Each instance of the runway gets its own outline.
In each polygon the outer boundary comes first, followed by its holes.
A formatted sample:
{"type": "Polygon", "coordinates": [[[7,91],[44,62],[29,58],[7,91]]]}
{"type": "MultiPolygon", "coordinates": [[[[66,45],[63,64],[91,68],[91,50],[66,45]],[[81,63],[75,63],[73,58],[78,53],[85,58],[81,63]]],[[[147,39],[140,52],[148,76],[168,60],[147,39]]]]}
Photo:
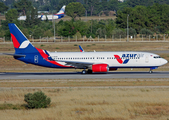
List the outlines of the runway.
{"type": "Polygon", "coordinates": [[[81,72],[57,72],[53,73],[49,72],[43,73],[17,73],[13,72],[9,73],[0,73],[0,80],[16,80],[27,79],[25,80],[38,79],[47,80],[51,79],[55,80],[60,79],[104,79],[121,78],[169,78],[169,71],[156,71],[151,74],[148,72],[108,72],[107,74],[105,73],[86,74],[81,74],[81,72]]]}

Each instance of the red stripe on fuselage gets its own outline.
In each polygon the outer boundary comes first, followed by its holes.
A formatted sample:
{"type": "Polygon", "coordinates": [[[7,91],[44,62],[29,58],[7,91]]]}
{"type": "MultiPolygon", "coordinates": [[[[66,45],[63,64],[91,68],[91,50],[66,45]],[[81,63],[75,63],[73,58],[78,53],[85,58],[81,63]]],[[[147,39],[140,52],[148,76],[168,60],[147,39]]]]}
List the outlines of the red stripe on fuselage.
{"type": "Polygon", "coordinates": [[[40,54],[46,61],[61,67],[70,67],[72,66],[68,66],[62,65],[60,64],[55,61],[51,61],[47,58],[50,57],[45,53],[44,53],[42,49],[36,48],[40,54]]]}
{"type": "Polygon", "coordinates": [[[60,13],[58,14],[53,14],[56,15],[60,15],[65,13],[60,13]]]}
{"type": "Polygon", "coordinates": [[[14,47],[17,48],[19,48],[20,44],[14,35],[11,33],[11,35],[14,47]]]}
{"type": "Polygon", "coordinates": [[[123,62],[119,55],[114,55],[116,60],[121,64],[123,63],[123,62]]]}

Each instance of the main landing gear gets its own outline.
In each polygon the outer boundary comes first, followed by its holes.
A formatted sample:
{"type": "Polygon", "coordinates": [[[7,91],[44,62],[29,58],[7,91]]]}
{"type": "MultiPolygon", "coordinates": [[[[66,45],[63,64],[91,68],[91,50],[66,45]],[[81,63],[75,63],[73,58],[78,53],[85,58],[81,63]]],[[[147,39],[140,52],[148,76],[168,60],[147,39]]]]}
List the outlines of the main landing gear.
{"type": "Polygon", "coordinates": [[[92,74],[92,70],[88,69],[86,72],[85,68],[83,71],[82,69],[82,74],[92,74]]]}
{"type": "Polygon", "coordinates": [[[82,70],[82,74],[86,74],[86,70],[82,70]]]}

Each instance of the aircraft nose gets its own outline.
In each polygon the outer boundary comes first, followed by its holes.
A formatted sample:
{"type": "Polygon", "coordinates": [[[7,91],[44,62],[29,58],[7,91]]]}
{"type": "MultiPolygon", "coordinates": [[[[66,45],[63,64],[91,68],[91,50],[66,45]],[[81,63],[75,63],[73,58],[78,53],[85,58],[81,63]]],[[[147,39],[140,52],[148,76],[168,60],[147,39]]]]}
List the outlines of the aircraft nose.
{"type": "Polygon", "coordinates": [[[167,64],[169,62],[165,59],[162,59],[161,62],[163,64],[167,64]]]}

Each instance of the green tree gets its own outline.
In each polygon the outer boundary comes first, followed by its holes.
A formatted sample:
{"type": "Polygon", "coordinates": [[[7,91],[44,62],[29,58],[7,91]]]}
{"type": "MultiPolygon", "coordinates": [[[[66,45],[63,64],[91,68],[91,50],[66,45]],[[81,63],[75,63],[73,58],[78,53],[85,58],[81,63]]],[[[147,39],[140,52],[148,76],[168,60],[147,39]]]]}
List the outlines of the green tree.
{"type": "Polygon", "coordinates": [[[112,34],[114,35],[114,38],[121,38],[119,37],[124,38],[126,37],[126,30],[116,29],[114,29],[112,34]]]}
{"type": "Polygon", "coordinates": [[[150,35],[153,35],[153,32],[152,31],[145,28],[142,28],[139,33],[140,34],[144,35],[146,37],[150,35]]]}
{"type": "MultiPolygon", "coordinates": [[[[86,12],[90,12],[90,16],[92,16],[95,8],[96,10],[97,8],[97,7],[100,2],[100,0],[84,0],[85,5],[84,3],[85,7],[86,10],[88,11],[86,12]]],[[[101,11],[101,10],[100,9],[100,11],[101,11]]],[[[98,11],[98,13],[99,13],[99,12],[98,11]]]]}
{"type": "Polygon", "coordinates": [[[76,2],[76,0],[59,0],[59,3],[56,9],[58,12],[62,7],[64,5],[68,5],[69,3],[76,2]]]}
{"type": "MultiPolygon", "coordinates": [[[[131,15],[132,11],[132,8],[130,7],[126,7],[128,8],[124,8],[123,10],[118,10],[117,13],[116,18],[117,16],[116,20],[117,28],[119,27],[120,28],[125,28],[123,29],[127,28],[127,16],[130,15],[130,16],[128,16],[132,18],[131,15]]],[[[130,21],[131,19],[129,18],[129,27],[130,25],[130,21]]]]}
{"type": "Polygon", "coordinates": [[[50,104],[51,100],[50,98],[45,95],[42,91],[38,92],[33,93],[35,94],[29,93],[24,96],[24,101],[27,102],[28,106],[28,108],[32,109],[35,108],[45,108],[50,104]]]}
{"type": "Polygon", "coordinates": [[[51,7],[50,8],[51,10],[55,10],[58,4],[59,4],[59,0],[49,0],[50,5],[51,7]]]}
{"type": "MultiPolygon", "coordinates": [[[[131,28],[129,28],[129,36],[133,36],[138,34],[137,33],[135,29],[131,28]]],[[[126,30],[127,32],[127,29],[126,30]]]]}
{"type": "Polygon", "coordinates": [[[44,33],[43,29],[38,27],[34,28],[32,35],[35,39],[39,39],[40,36],[43,37],[44,33]]]}
{"type": "Polygon", "coordinates": [[[87,22],[85,22],[81,20],[78,20],[74,22],[74,27],[75,25],[76,32],[81,32],[79,33],[83,36],[86,35],[86,34],[88,27],[86,23],[87,22]]]}
{"type": "Polygon", "coordinates": [[[96,32],[96,35],[99,35],[100,38],[104,38],[106,34],[107,33],[105,28],[101,29],[103,28],[98,28],[96,32]]]}
{"type": "Polygon", "coordinates": [[[78,15],[80,18],[83,14],[84,16],[85,10],[85,9],[81,3],[77,2],[71,2],[73,3],[69,3],[66,7],[66,14],[71,17],[73,18],[71,19],[75,19],[78,15]]]}
{"type": "Polygon", "coordinates": [[[2,2],[0,2],[0,13],[1,13],[8,10],[8,7],[2,2]]]}
{"type": "Polygon", "coordinates": [[[20,14],[21,13],[23,14],[21,15],[26,15],[26,12],[30,10],[33,6],[32,7],[32,2],[28,0],[21,0],[19,1],[15,3],[14,2],[14,6],[20,14]]]}
{"type": "Polygon", "coordinates": [[[147,6],[151,6],[155,3],[162,4],[169,4],[169,1],[167,0],[127,0],[126,3],[127,3],[129,7],[134,7],[138,5],[147,6]]]}
{"type": "Polygon", "coordinates": [[[74,22],[73,20],[69,21],[66,21],[62,24],[64,25],[58,26],[58,35],[63,36],[71,36],[71,37],[78,31],[75,29],[74,22]]]}
{"type": "Polygon", "coordinates": [[[119,1],[117,0],[109,0],[111,1],[107,2],[108,6],[108,10],[112,10],[115,11],[113,10],[117,11],[119,8],[118,7],[119,1]]]}
{"type": "Polygon", "coordinates": [[[5,15],[7,21],[12,22],[13,20],[17,20],[18,16],[18,13],[16,9],[10,9],[5,15]]]}
{"type": "Polygon", "coordinates": [[[30,10],[27,10],[26,15],[25,26],[28,27],[32,27],[41,23],[41,21],[38,17],[37,9],[33,7],[30,7],[30,10]]]}

